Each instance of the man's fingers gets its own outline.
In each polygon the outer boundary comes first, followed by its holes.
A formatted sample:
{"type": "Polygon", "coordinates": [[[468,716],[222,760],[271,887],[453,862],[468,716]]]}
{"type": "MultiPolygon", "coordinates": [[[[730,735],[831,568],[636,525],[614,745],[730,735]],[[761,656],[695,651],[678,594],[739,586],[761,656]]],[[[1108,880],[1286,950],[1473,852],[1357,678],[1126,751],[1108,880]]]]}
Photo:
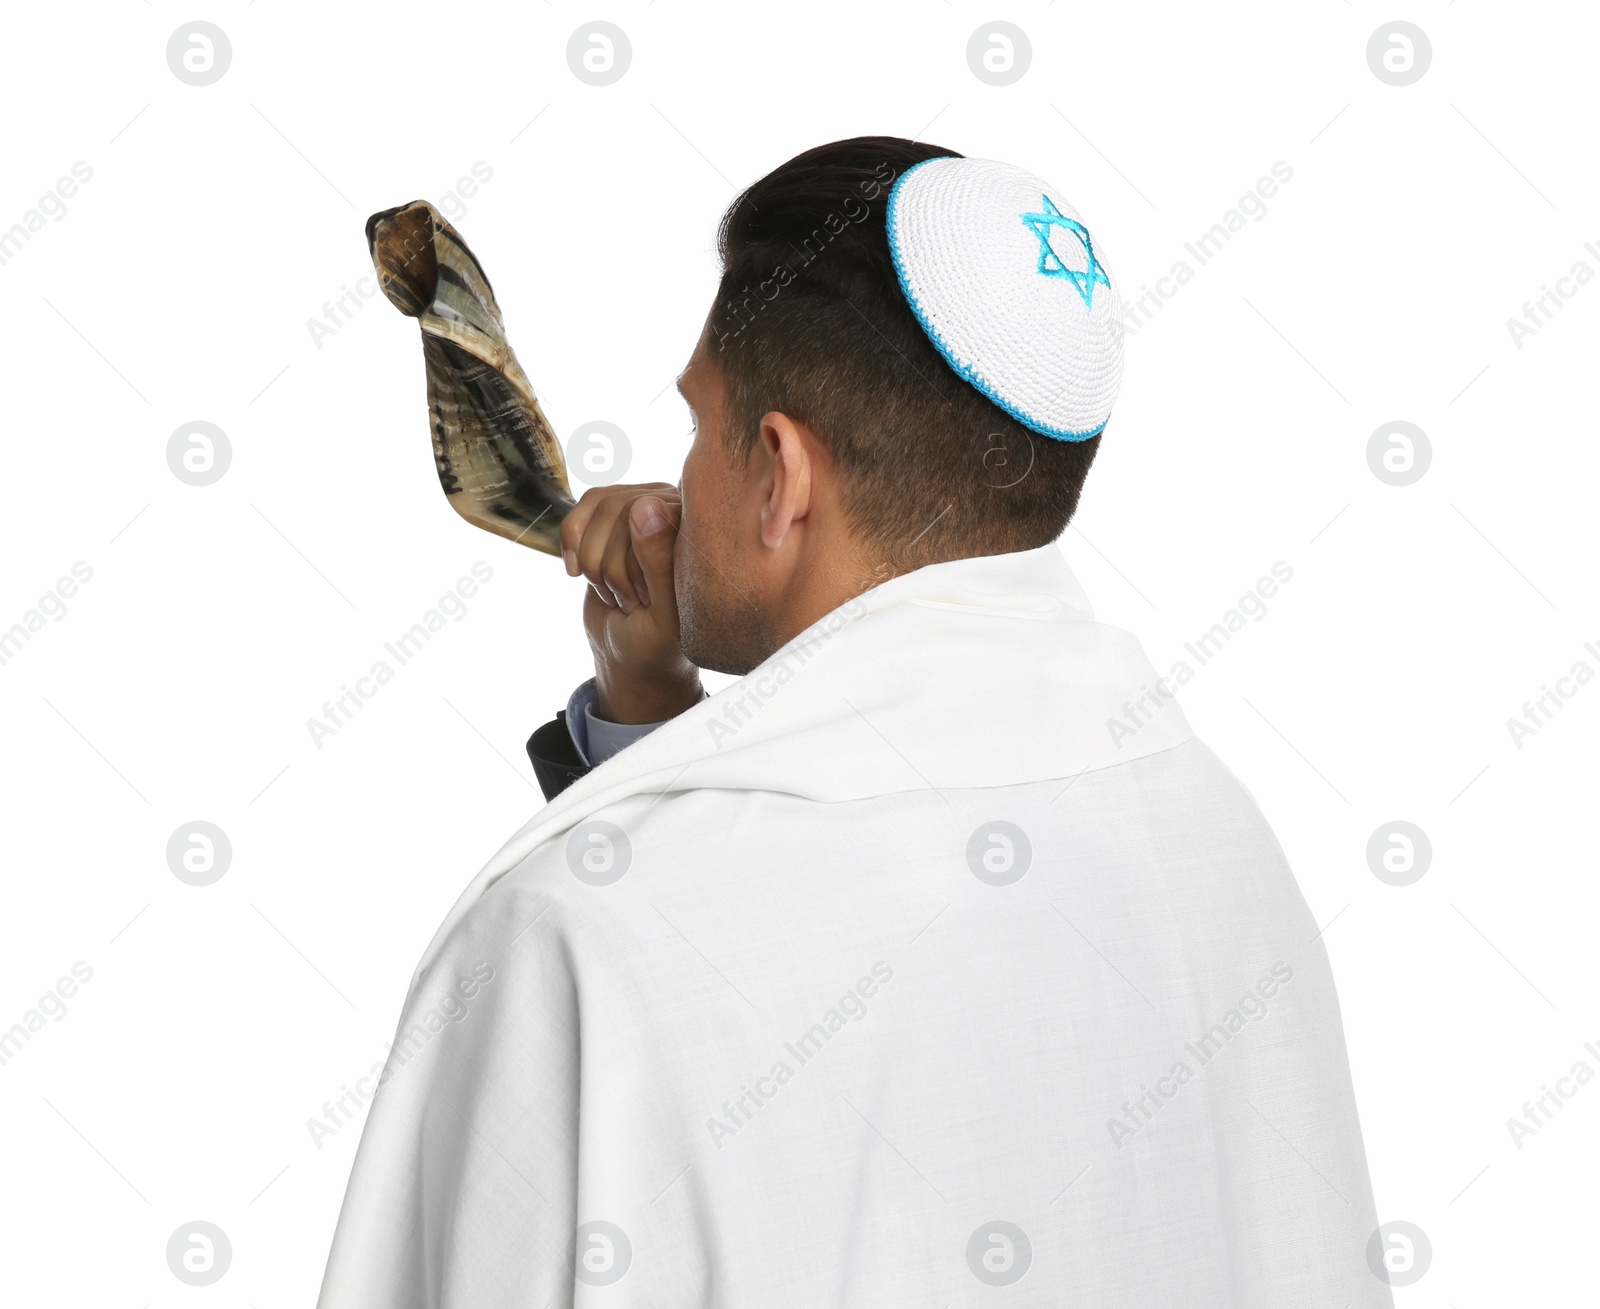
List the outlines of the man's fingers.
{"type": "Polygon", "coordinates": [[[673,600],[673,559],[680,506],[655,495],[643,495],[630,503],[627,525],[632,545],[632,552],[643,571],[645,587],[652,600],[673,600]]]}
{"type": "MultiPolygon", "coordinates": [[[[600,573],[604,583],[616,598],[624,612],[631,612],[643,601],[636,584],[639,569],[630,569],[629,563],[632,550],[626,513],[620,511],[613,517],[611,528],[600,563],[600,573]]],[[[590,528],[592,536],[598,525],[590,528]]],[[[625,503],[619,508],[625,510],[625,503]]]]}
{"type": "MultiPolygon", "coordinates": [[[[616,598],[605,576],[605,555],[617,523],[623,518],[627,502],[626,498],[599,494],[590,509],[581,537],[575,544],[577,574],[587,579],[597,590],[602,600],[614,605],[616,598]]],[[[586,493],[585,502],[595,492],[586,493]]]]}
{"type": "Polygon", "coordinates": [[[643,568],[639,561],[630,541],[629,547],[626,553],[626,560],[629,576],[633,584],[635,592],[642,604],[648,607],[651,602],[651,596],[643,568]]]}
{"type": "Polygon", "coordinates": [[[578,553],[588,526],[596,511],[607,496],[608,488],[592,488],[584,494],[563,519],[558,534],[564,563],[569,576],[578,576],[580,572],[578,553]]]}
{"type": "Polygon", "coordinates": [[[616,517],[624,510],[629,499],[642,488],[618,484],[618,486],[589,488],[563,519],[558,533],[564,559],[570,576],[586,575],[593,582],[594,577],[585,563],[589,558],[584,549],[584,543],[592,536],[598,536],[591,544],[592,563],[597,564],[616,517]]]}
{"type": "Polygon", "coordinates": [[[559,529],[559,541],[568,576],[584,576],[592,583],[598,582],[601,561],[619,515],[623,514],[631,500],[643,492],[662,492],[675,496],[676,488],[664,483],[648,484],[623,484],[588,489],[566,516],[559,529]]]}

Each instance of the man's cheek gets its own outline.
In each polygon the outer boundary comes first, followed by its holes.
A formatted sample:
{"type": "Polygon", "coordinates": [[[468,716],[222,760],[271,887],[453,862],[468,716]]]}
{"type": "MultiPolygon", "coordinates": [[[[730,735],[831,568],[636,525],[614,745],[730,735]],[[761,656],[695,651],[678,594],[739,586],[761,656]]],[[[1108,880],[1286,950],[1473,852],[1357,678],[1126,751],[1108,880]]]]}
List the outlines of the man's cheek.
{"type": "Polygon", "coordinates": [[[701,438],[697,435],[684,461],[678,486],[680,503],[680,549],[683,536],[688,535],[692,538],[698,523],[698,515],[693,511],[699,502],[699,492],[701,480],[699,475],[700,463],[699,449],[701,438]]]}

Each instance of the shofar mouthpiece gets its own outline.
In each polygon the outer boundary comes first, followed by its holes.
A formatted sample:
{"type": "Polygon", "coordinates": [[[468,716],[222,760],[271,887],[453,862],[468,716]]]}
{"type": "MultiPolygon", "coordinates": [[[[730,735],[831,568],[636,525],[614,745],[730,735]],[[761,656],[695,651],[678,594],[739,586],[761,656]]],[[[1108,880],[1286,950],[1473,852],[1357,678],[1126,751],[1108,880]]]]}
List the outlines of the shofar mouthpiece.
{"type": "Polygon", "coordinates": [[[449,502],[464,519],[483,529],[550,554],[560,554],[558,527],[573,503],[561,448],[508,342],[491,285],[474,255],[451,225],[428,202],[419,201],[372,215],[366,223],[367,240],[382,291],[401,312],[418,320],[422,334],[434,453],[440,480],[449,502]]]}

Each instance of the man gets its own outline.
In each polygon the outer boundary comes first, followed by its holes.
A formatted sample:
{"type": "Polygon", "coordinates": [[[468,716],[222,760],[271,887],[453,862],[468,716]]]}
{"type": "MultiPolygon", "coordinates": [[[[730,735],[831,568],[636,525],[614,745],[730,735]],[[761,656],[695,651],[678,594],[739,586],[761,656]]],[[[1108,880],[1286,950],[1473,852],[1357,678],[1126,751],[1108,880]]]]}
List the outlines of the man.
{"type": "Polygon", "coordinates": [[[1054,543],[1072,515],[1121,378],[1120,302],[1103,251],[1066,199],[1023,171],[894,138],[863,138],[810,150],[750,187],[723,218],[721,287],[680,385],[697,425],[680,483],[591,490],[561,527],[567,570],[588,580],[584,614],[597,674],[529,745],[550,803],[502,848],[455,905],[421,962],[360,1147],[323,1287],[322,1306],[932,1306],[980,1303],[1013,1284],[1031,1305],[1389,1306],[1371,1194],[1329,963],[1281,850],[1245,789],[1199,741],[1131,635],[1098,624],[1054,543]],[[706,697],[698,668],[739,675],[706,697]]]}

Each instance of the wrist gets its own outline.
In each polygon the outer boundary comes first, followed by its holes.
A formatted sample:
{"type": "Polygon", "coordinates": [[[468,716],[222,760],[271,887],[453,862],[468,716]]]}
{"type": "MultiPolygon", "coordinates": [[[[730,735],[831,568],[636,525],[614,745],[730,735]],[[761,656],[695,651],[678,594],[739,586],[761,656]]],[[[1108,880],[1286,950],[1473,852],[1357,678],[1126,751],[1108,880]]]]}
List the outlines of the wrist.
{"type": "Polygon", "coordinates": [[[703,695],[698,668],[684,660],[679,668],[652,670],[648,675],[621,670],[597,662],[595,682],[597,695],[595,714],[606,721],[622,724],[647,724],[661,722],[677,716],[698,702],[703,695]]]}

